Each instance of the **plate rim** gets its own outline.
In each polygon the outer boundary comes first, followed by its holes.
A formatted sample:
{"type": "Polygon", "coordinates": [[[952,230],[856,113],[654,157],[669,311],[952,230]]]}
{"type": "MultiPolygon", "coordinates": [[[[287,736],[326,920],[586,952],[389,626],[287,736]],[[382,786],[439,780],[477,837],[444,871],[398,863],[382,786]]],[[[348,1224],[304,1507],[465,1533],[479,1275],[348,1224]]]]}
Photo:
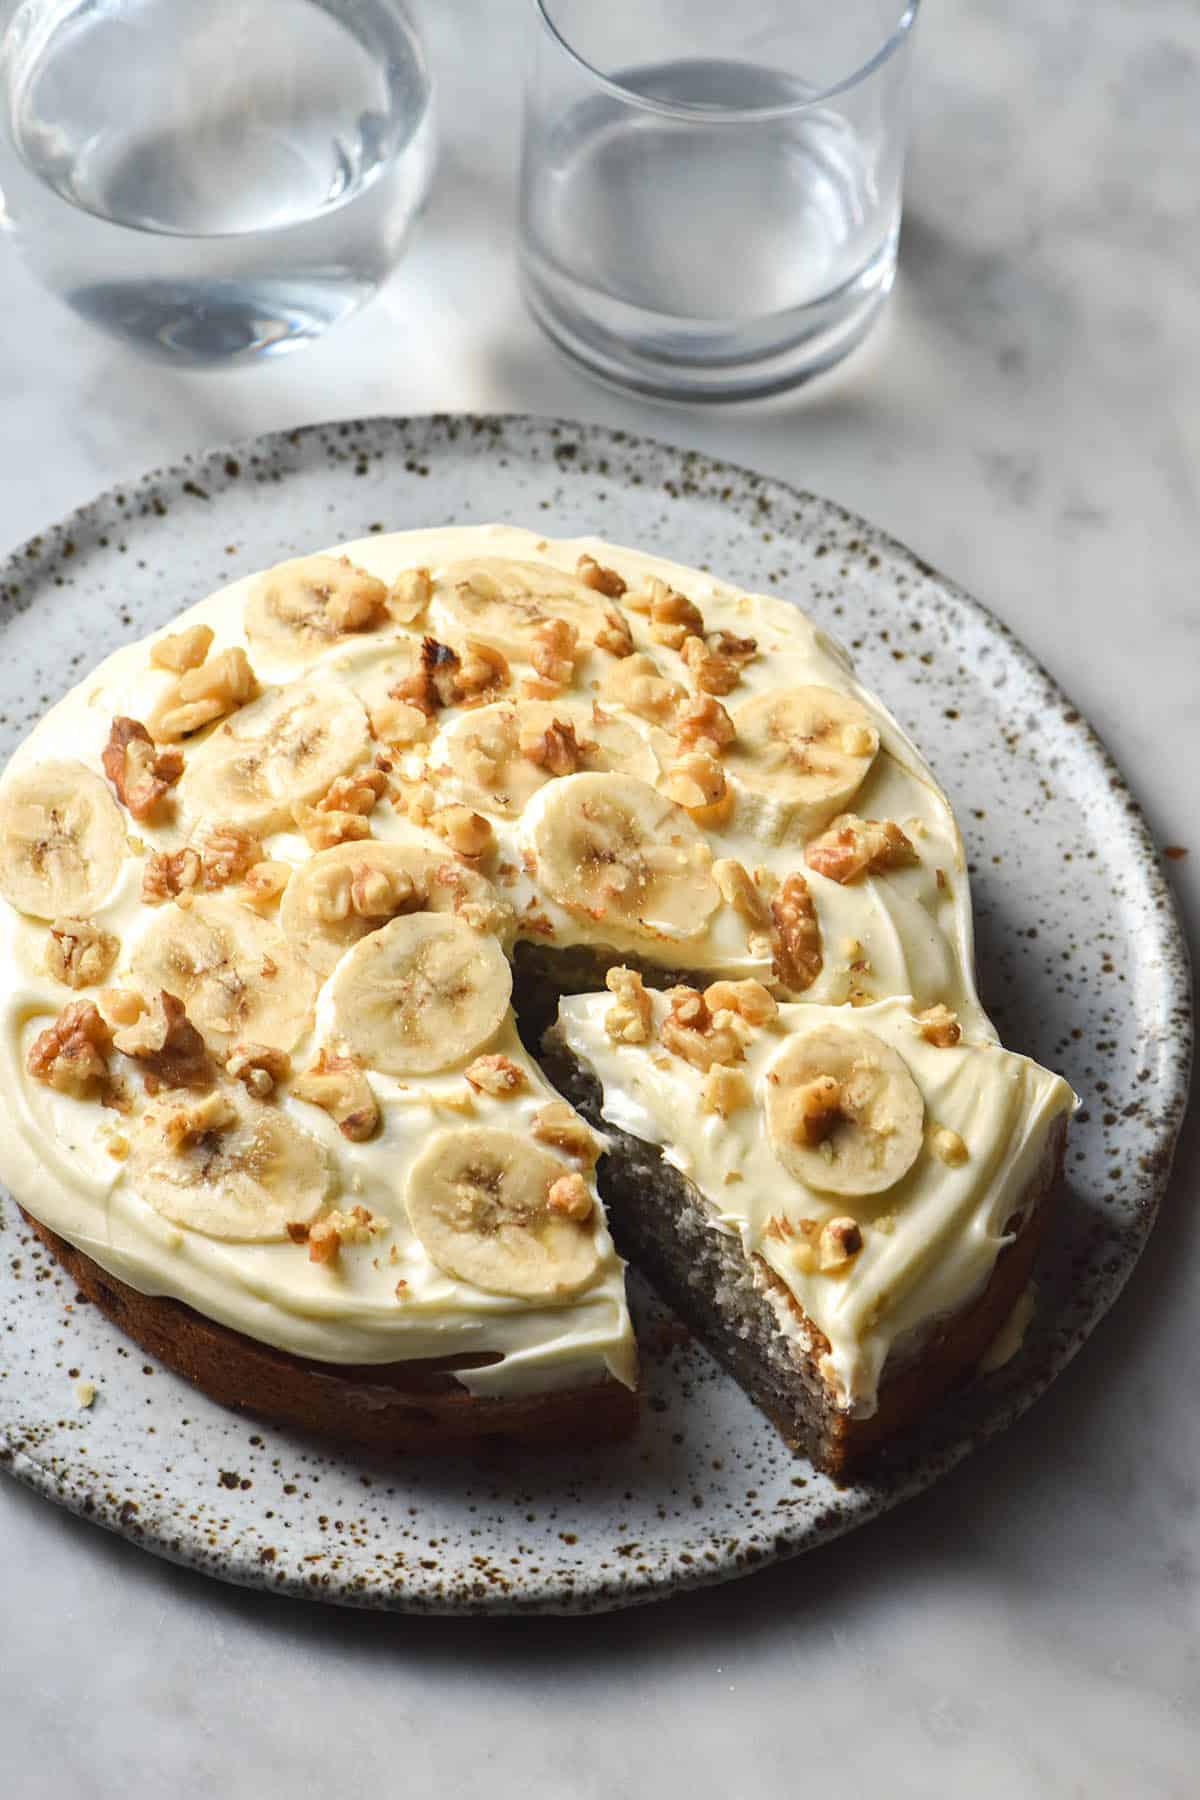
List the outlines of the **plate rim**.
{"type": "MultiPolygon", "coordinates": [[[[532,413],[467,411],[337,418],[257,434],[195,452],[105,488],[14,547],[0,559],[0,603],[38,574],[49,540],[90,526],[95,509],[120,497],[149,502],[163,483],[183,488],[198,469],[255,455],[284,456],[310,438],[391,428],[454,440],[450,427],[556,437],[657,454],[678,464],[701,456],[708,470],[769,488],[800,509],[818,507],[869,545],[928,582],[1004,647],[1005,653],[1067,714],[1080,734],[1080,755],[1091,760],[1120,801],[1139,853],[1137,868],[1153,901],[1162,954],[1159,976],[1173,1020],[1167,1089],[1159,1096],[1153,1174],[1137,1203],[1139,1229],[1097,1291],[1096,1302],[1037,1375],[994,1407],[981,1422],[937,1449],[938,1472],[930,1477],[920,1456],[907,1473],[852,1510],[834,1509],[790,1535],[786,1527],[772,1532],[771,1543],[750,1559],[651,1571],[620,1583],[539,1587],[526,1595],[506,1593],[471,1601],[446,1591],[429,1595],[402,1587],[315,1587],[228,1548],[212,1559],[188,1553],[166,1526],[156,1533],[153,1512],[112,1508],[91,1487],[49,1467],[12,1438],[12,1427],[0,1421],[0,1467],[42,1496],[165,1559],[244,1587],[362,1609],[454,1616],[509,1613],[567,1615],[625,1609],[727,1581],[817,1548],[917,1495],[1024,1414],[1069,1365],[1112,1308],[1137,1266],[1168,1187],[1190,1091],[1193,1045],[1191,958],[1179,906],[1138,799],[1104,740],[1043,663],[992,609],[898,538],[839,501],[735,461],[622,427],[532,413]]],[[[551,454],[546,470],[562,469],[551,454]]]]}

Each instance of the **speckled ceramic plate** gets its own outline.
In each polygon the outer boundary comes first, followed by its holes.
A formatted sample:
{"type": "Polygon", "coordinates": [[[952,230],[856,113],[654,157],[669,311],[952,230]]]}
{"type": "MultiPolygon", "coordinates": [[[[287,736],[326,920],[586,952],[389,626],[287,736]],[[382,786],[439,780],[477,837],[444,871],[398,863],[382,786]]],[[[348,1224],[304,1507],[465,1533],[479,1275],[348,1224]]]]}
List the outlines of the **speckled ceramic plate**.
{"type": "Polygon", "coordinates": [[[917,1492],[1029,1406],[1077,1351],[1120,1291],[1144,1245],[1167,1174],[1187,1091],[1190,1042],[1187,955],[1156,855],[1134,801],[1088,725],[1001,624],[900,546],[842,509],[759,476],[618,432],[516,418],[441,418],[344,424],[277,435],[158,474],[98,500],[20,550],[0,573],[0,751],[6,756],[46,708],[108,651],[151,630],[225,580],[318,545],[386,529],[505,519],[568,535],[593,530],[797,599],[854,649],[862,674],[912,730],[956,804],[972,860],[983,995],[1007,1043],[1064,1072],[1082,1095],[1055,1232],[1039,1271],[1040,1311],[1018,1358],[946,1413],[885,1481],[840,1489],[795,1459],[738,1390],[633,1282],[646,1373],[643,1421],[632,1444],[570,1457],[495,1452],[433,1464],[343,1453],[225,1412],[149,1361],[77,1295],[5,1203],[0,1232],[0,1462],[37,1491],[158,1553],[228,1580],[351,1604],[416,1611],[587,1611],[641,1602],[812,1548],[917,1492]],[[76,1377],[97,1384],[92,1410],[75,1408],[76,1377]]]}

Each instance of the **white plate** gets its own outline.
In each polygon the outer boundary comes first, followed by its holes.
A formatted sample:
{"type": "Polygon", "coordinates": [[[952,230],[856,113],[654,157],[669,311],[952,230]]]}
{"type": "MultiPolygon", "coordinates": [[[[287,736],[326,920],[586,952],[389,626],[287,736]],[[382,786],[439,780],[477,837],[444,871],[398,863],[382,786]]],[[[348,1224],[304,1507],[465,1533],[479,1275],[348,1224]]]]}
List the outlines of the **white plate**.
{"type": "Polygon", "coordinates": [[[364,1606],[427,1611],[608,1609],[736,1575],[849,1530],[924,1487],[1031,1404],[1076,1352],[1120,1291],[1142,1249],[1166,1180],[1188,1084],[1190,1023],[1187,957],[1168,889],[1136,803],[1087,724],[1002,625],[896,543],[834,505],[704,457],[602,429],[516,418],[439,418],[342,424],[267,437],[109,493],[18,552],[0,574],[0,751],[6,756],[48,706],[112,648],[141,636],[222,582],[287,556],[374,530],[502,519],[572,536],[590,530],[798,600],[855,651],[861,673],[916,736],[957,806],[973,864],[982,993],[1006,1042],[1063,1072],[1082,1095],[1056,1227],[1038,1272],[1042,1304],[1019,1357],[948,1410],[882,1481],[839,1487],[789,1455],[775,1432],[699,1348],[672,1346],[664,1312],[633,1284],[646,1370],[642,1426],[631,1444],[573,1457],[493,1451],[435,1463],[348,1454],[224,1411],[148,1360],[75,1293],[5,1200],[0,1228],[0,1462],[37,1491],[158,1553],[231,1581],[364,1606]],[[75,1409],[75,1372],[98,1384],[94,1408],[75,1409]]]}

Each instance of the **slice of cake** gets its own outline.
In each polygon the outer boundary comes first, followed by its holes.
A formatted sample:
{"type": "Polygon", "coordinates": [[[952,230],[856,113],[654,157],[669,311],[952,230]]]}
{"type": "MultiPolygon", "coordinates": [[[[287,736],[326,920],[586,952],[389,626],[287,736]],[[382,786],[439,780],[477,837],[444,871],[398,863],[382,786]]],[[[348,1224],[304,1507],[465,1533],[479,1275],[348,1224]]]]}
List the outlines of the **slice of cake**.
{"type": "Polygon", "coordinates": [[[978,1362],[1022,1294],[1045,1222],[1074,1097],[1064,1081],[986,1038],[968,1042],[945,1007],[915,1013],[907,997],[857,1008],[778,1004],[753,980],[649,993],[636,973],[614,969],[608,994],[564,998],[546,1050],[565,1091],[611,1135],[602,1181],[617,1241],[797,1447],[828,1471],[842,1472],[919,1415],[978,1362]]]}
{"type": "Polygon", "coordinates": [[[1001,1050],[973,988],[969,894],[962,846],[948,802],[909,738],[854,677],[848,658],[794,606],[633,549],[484,526],[376,536],[245,577],[104,662],[35,726],[0,782],[0,1174],[80,1287],[146,1346],[225,1403],[371,1444],[425,1449],[493,1433],[575,1443],[628,1431],[636,1418],[636,1358],[620,1263],[596,1185],[597,1135],[548,1083],[531,1050],[567,993],[559,1055],[603,1084],[580,1101],[615,1127],[607,1162],[620,1237],[798,1441],[836,1468],[923,1407],[981,1350],[1032,1257],[1069,1096],[1060,1082],[1001,1050]]]}

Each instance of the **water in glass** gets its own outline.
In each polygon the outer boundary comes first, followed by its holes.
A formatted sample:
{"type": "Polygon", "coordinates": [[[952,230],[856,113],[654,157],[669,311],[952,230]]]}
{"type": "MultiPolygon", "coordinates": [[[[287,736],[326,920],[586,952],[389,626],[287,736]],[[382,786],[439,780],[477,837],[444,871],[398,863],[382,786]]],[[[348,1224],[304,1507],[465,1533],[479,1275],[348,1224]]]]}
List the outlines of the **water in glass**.
{"type": "Polygon", "coordinates": [[[7,140],[0,145],[0,219],[13,225],[24,254],[41,281],[94,321],[145,348],[197,364],[287,350],[322,332],[371,297],[393,266],[427,188],[432,157],[429,78],[411,22],[397,0],[25,0],[8,28],[1,59],[7,140]]]}

